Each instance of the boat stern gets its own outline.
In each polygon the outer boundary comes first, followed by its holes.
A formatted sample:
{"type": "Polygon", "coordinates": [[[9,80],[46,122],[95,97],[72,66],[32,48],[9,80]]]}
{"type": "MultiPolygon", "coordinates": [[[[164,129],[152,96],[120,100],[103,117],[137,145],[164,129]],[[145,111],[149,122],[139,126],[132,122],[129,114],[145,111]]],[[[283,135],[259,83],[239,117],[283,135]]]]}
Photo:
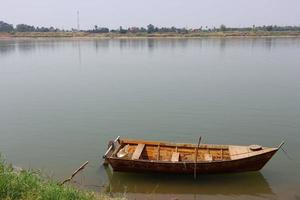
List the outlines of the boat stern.
{"type": "Polygon", "coordinates": [[[120,146],[120,136],[118,136],[115,140],[111,141],[109,141],[107,149],[104,155],[103,156],[104,161],[103,163],[104,165],[108,165],[109,157],[110,157],[117,151],[120,146]]]}

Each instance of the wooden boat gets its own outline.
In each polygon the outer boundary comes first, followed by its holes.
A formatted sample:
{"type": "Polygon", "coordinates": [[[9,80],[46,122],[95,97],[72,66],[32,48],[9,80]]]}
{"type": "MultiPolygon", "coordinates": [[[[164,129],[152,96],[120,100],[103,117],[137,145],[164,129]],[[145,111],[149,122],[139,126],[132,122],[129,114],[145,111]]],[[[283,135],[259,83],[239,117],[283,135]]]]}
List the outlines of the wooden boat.
{"type": "Polygon", "coordinates": [[[284,143],[283,141],[279,146],[274,148],[255,145],[246,146],[228,145],[203,144],[199,145],[194,144],[174,143],[155,141],[136,140],[120,139],[119,135],[115,140],[110,142],[107,150],[103,157],[105,160],[104,164],[110,164],[114,171],[148,172],[173,173],[193,174],[220,173],[254,171],[260,170],[272,157],[284,143]]]}

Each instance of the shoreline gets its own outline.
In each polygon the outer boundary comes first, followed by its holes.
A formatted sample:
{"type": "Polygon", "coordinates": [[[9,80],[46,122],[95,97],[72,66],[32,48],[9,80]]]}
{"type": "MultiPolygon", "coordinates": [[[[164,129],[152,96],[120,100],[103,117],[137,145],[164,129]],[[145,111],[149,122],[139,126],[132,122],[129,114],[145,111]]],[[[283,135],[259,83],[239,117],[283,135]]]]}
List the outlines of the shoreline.
{"type": "Polygon", "coordinates": [[[171,33],[161,33],[149,34],[145,33],[141,34],[140,33],[134,34],[129,33],[125,34],[115,33],[98,33],[76,32],[18,32],[16,33],[0,33],[0,40],[23,39],[70,39],[74,40],[91,39],[192,39],[215,38],[225,39],[227,38],[231,39],[232,38],[296,38],[300,37],[300,32],[209,32],[189,33],[185,34],[171,33]]]}
{"type": "Polygon", "coordinates": [[[16,167],[5,161],[0,154],[0,199],[26,199],[30,200],[51,199],[63,199],[98,200],[126,200],[127,198],[123,195],[113,197],[110,193],[105,191],[101,192],[94,192],[83,188],[77,187],[71,183],[66,184],[60,183],[50,178],[47,174],[43,174],[40,170],[26,170],[19,167],[16,167]]]}

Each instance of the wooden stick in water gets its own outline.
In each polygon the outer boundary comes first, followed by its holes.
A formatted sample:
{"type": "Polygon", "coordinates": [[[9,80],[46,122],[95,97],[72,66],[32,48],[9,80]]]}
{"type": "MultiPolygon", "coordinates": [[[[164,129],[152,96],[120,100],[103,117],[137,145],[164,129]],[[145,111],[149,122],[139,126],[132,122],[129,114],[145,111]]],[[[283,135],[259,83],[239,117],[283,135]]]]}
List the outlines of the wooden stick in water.
{"type": "Polygon", "coordinates": [[[69,178],[64,180],[61,184],[62,185],[67,182],[70,181],[71,181],[71,180],[79,171],[83,170],[88,163],[88,161],[87,161],[81,165],[77,170],[75,170],[69,178]]]}
{"type": "Polygon", "coordinates": [[[200,144],[201,140],[201,136],[200,135],[198,142],[198,143],[195,154],[195,158],[194,173],[194,179],[196,179],[197,164],[198,151],[200,144]]]}

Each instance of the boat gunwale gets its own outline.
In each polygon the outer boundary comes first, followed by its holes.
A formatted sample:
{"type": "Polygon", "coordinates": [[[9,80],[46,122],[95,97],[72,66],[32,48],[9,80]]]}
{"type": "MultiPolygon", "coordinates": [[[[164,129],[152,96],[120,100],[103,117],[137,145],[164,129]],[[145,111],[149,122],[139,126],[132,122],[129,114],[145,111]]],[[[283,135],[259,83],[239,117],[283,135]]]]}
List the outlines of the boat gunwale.
{"type": "MultiPolygon", "coordinates": [[[[135,140],[121,139],[120,142],[120,144],[137,144],[142,143],[146,145],[158,146],[163,147],[161,146],[168,147],[176,147],[193,148],[197,148],[197,145],[192,143],[178,143],[174,142],[158,141],[139,140],[135,140]]],[[[201,149],[201,148],[220,149],[228,149],[230,145],[231,146],[242,146],[240,145],[233,145],[215,144],[200,144],[199,148],[201,149]]]]}
{"type": "MultiPolygon", "coordinates": [[[[173,142],[159,141],[141,140],[134,140],[124,139],[120,139],[120,144],[137,144],[142,143],[146,145],[154,146],[167,147],[174,147],[193,148],[197,148],[197,144],[189,143],[179,143],[173,142]]],[[[229,150],[230,145],[231,146],[236,147],[248,147],[249,145],[228,144],[210,144],[202,143],[201,145],[200,143],[199,149],[203,149],[207,148],[212,149],[218,149],[229,150]]],[[[264,147],[264,146],[261,148],[266,149],[279,149],[279,147],[264,147]]]]}

